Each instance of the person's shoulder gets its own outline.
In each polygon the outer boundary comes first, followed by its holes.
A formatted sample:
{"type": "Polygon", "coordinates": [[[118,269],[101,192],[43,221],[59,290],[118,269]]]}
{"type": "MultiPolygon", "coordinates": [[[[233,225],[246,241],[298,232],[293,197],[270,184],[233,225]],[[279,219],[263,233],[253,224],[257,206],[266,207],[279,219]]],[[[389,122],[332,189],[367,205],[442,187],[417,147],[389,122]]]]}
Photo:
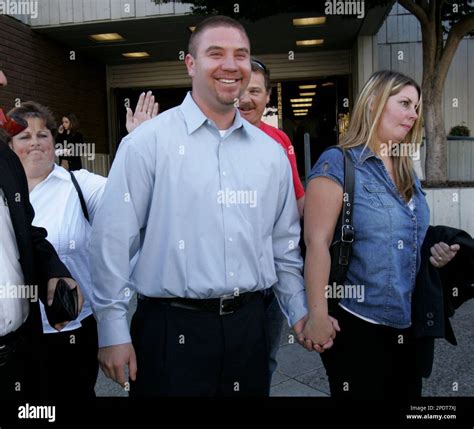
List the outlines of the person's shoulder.
{"type": "Polygon", "coordinates": [[[286,133],[278,128],[262,122],[261,126],[261,130],[277,141],[282,144],[287,148],[291,145],[291,141],[286,133]]]}
{"type": "Polygon", "coordinates": [[[344,156],[342,150],[337,147],[330,147],[323,152],[309,174],[308,181],[309,181],[317,177],[326,177],[334,180],[343,186],[344,180],[344,156]]]}
{"type": "Polygon", "coordinates": [[[318,160],[318,164],[320,162],[325,162],[327,161],[337,163],[342,163],[344,157],[342,149],[343,148],[332,146],[323,151],[323,152],[318,160]]]}
{"type": "Polygon", "coordinates": [[[283,159],[288,159],[284,148],[282,144],[273,138],[261,129],[249,123],[248,130],[250,139],[256,146],[257,151],[265,157],[268,162],[276,162],[281,163],[283,159]]]}
{"type": "Polygon", "coordinates": [[[92,192],[104,186],[106,182],[107,178],[84,169],[80,169],[73,172],[74,176],[78,182],[79,186],[87,192],[92,192]]]}
{"type": "Polygon", "coordinates": [[[270,125],[265,123],[263,126],[267,129],[273,134],[277,135],[283,139],[288,140],[289,140],[289,138],[287,134],[282,130],[277,127],[270,125]]]}
{"type": "MultiPolygon", "coordinates": [[[[257,144],[276,143],[275,139],[274,139],[266,132],[260,128],[255,126],[250,123],[246,121],[246,124],[244,125],[246,130],[249,134],[254,140],[257,144]]],[[[280,145],[276,145],[277,148],[280,145]]]]}
{"type": "Polygon", "coordinates": [[[93,180],[97,180],[99,181],[106,180],[106,178],[98,174],[92,172],[85,169],[81,169],[79,170],[75,170],[73,173],[76,178],[78,181],[93,180]]]}
{"type": "Polygon", "coordinates": [[[144,137],[156,136],[157,134],[170,133],[175,131],[179,123],[183,121],[179,108],[179,106],[169,109],[146,121],[133,130],[127,137],[133,138],[138,137],[140,140],[144,137]]]}
{"type": "MultiPolygon", "coordinates": [[[[178,121],[184,121],[184,117],[181,109],[180,108],[181,104],[165,111],[161,113],[150,121],[154,121],[155,126],[167,125],[171,122],[172,123],[178,121]]],[[[172,131],[169,128],[168,131],[172,131]]]]}

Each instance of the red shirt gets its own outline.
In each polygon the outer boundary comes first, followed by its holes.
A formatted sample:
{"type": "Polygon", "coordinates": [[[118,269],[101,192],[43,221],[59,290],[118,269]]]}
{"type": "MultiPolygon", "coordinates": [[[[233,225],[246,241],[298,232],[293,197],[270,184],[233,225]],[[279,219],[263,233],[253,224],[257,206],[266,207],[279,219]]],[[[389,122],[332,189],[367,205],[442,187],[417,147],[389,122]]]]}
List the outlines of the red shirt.
{"type": "Polygon", "coordinates": [[[284,149],[289,159],[292,171],[293,182],[295,191],[296,199],[298,200],[304,196],[305,192],[298,173],[295,154],[294,149],[290,140],[288,136],[282,131],[274,127],[267,124],[262,121],[260,124],[259,128],[268,135],[280,144],[284,149]]]}

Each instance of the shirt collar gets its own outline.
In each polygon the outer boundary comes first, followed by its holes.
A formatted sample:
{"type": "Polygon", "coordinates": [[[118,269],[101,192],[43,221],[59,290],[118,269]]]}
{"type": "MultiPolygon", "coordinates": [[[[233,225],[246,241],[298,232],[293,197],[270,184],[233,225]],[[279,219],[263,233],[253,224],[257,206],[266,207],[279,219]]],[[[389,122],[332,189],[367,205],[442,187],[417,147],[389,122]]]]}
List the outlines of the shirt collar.
{"type": "Polygon", "coordinates": [[[52,177],[55,177],[62,180],[68,181],[72,180],[70,178],[70,174],[67,170],[62,167],[61,167],[54,163],[54,167],[52,171],[47,177],[45,180],[47,180],[52,177]]]}
{"type": "Polygon", "coordinates": [[[374,157],[376,156],[372,150],[369,147],[361,144],[361,145],[351,148],[355,156],[355,159],[361,164],[362,164],[369,158],[374,157]]]}
{"type": "MultiPolygon", "coordinates": [[[[180,107],[183,114],[187,129],[188,134],[192,134],[196,130],[204,124],[207,123],[212,124],[215,128],[215,124],[211,120],[207,118],[193,99],[190,91],[189,90],[180,107]]],[[[250,125],[247,121],[243,120],[238,109],[235,109],[235,113],[236,112],[233,124],[229,127],[228,132],[232,132],[236,129],[243,127],[248,133],[250,125]]]]}

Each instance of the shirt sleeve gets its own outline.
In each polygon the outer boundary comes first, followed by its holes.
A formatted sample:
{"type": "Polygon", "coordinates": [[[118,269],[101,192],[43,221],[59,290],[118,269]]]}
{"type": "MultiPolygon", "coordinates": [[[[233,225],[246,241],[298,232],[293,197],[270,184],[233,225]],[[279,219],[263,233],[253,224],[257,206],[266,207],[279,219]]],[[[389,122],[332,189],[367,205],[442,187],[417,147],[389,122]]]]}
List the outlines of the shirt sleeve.
{"type": "Polygon", "coordinates": [[[343,155],[342,151],[336,148],[333,148],[328,150],[324,151],[316,163],[313,167],[308,178],[308,182],[313,179],[317,177],[326,177],[338,183],[344,188],[344,162],[343,155]]]}
{"type": "Polygon", "coordinates": [[[297,167],[296,155],[295,154],[294,147],[291,142],[289,138],[285,133],[281,131],[281,136],[284,142],[286,150],[287,155],[290,162],[293,182],[296,198],[298,200],[304,196],[305,194],[304,188],[301,182],[299,174],[297,167]]]}
{"type": "Polygon", "coordinates": [[[91,303],[98,325],[99,347],[103,347],[131,342],[127,318],[127,314],[131,292],[134,290],[133,282],[130,278],[132,269],[130,260],[140,248],[140,232],[146,228],[150,203],[152,198],[154,179],[154,144],[147,145],[154,136],[147,127],[125,143],[117,153],[106,184],[101,201],[96,212],[91,235],[91,264],[92,284],[91,303]]]}
{"type": "Polygon", "coordinates": [[[104,177],[90,172],[84,169],[82,169],[75,173],[76,177],[84,196],[91,222],[93,222],[93,220],[103,193],[107,179],[104,177]]]}
{"type": "Polygon", "coordinates": [[[279,182],[280,182],[277,215],[274,225],[272,238],[276,273],[278,278],[278,283],[273,287],[280,306],[288,321],[290,327],[307,314],[306,297],[302,273],[303,263],[299,247],[300,231],[300,221],[295,198],[290,165],[282,153],[279,171],[280,175],[279,182]]]}

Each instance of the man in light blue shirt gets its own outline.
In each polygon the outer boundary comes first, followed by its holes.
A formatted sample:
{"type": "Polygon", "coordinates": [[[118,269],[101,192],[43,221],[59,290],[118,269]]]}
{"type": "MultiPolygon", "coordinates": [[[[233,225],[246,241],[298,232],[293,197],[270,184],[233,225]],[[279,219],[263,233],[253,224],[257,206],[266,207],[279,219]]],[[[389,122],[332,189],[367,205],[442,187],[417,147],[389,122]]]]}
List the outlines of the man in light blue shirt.
{"type": "Polygon", "coordinates": [[[299,246],[300,227],[289,162],[282,148],[264,133],[241,118],[234,104],[249,82],[251,70],[249,41],[244,29],[238,22],[226,17],[212,17],[202,22],[191,36],[186,64],[193,88],[181,105],[163,113],[139,127],[122,141],[111,171],[93,226],[91,249],[94,283],[92,302],[99,329],[99,361],[106,375],[121,384],[125,384],[125,365],[130,366],[131,396],[177,395],[197,396],[232,395],[266,395],[268,390],[268,352],[265,337],[263,301],[262,291],[275,285],[275,293],[289,324],[301,334],[307,310],[299,246]],[[126,316],[131,289],[137,289],[139,303],[129,332],[126,316]],[[139,251],[137,263],[131,271],[130,259],[139,251]]]}

